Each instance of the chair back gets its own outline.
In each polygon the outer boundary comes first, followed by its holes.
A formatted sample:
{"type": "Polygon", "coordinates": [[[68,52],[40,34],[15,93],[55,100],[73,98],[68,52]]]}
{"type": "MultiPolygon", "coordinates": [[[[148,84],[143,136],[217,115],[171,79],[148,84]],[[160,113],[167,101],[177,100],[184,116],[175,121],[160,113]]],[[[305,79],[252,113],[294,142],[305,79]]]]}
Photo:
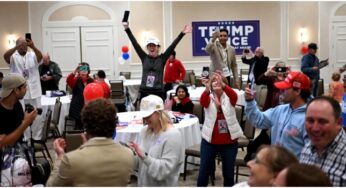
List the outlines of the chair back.
{"type": "Polygon", "coordinates": [[[46,142],[48,137],[50,124],[51,122],[52,114],[52,110],[50,109],[48,109],[45,117],[44,123],[42,129],[42,135],[41,140],[42,142],[46,142]]]}
{"type": "Polygon", "coordinates": [[[194,71],[192,70],[186,70],[186,72],[183,82],[185,85],[190,86],[191,85],[190,74],[193,74],[194,76],[194,71]]]}
{"type": "Polygon", "coordinates": [[[244,116],[245,118],[244,113],[244,106],[242,105],[235,105],[235,108],[236,116],[240,126],[243,128],[241,129],[244,129],[244,125],[245,121],[244,116]]]}
{"type": "Polygon", "coordinates": [[[67,131],[74,130],[76,126],[76,124],[75,120],[69,117],[70,116],[65,116],[65,121],[63,135],[64,138],[64,135],[67,131]]]}
{"type": "Polygon", "coordinates": [[[125,103],[126,99],[126,97],[124,89],[123,80],[112,80],[111,82],[110,80],[111,90],[111,101],[116,104],[120,104],[125,103]]]}
{"type": "Polygon", "coordinates": [[[324,93],[324,80],[323,79],[319,79],[318,82],[317,96],[322,96],[324,93]]]}
{"type": "Polygon", "coordinates": [[[246,138],[251,139],[253,139],[255,135],[255,128],[251,125],[249,121],[245,121],[244,124],[244,128],[243,132],[246,138]]]}
{"type": "Polygon", "coordinates": [[[191,86],[196,86],[196,77],[194,73],[195,72],[189,74],[189,78],[191,86]]]}
{"type": "Polygon", "coordinates": [[[68,131],[63,134],[65,135],[64,137],[66,142],[66,146],[65,151],[66,152],[72,151],[80,147],[83,143],[83,141],[81,135],[84,131],[80,130],[76,131],[68,131]]]}
{"type": "Polygon", "coordinates": [[[54,109],[51,122],[55,125],[58,125],[59,123],[60,116],[62,104],[60,100],[60,97],[57,97],[54,107],[54,109]]]}
{"type": "Polygon", "coordinates": [[[202,124],[204,123],[204,110],[202,106],[199,101],[192,101],[194,105],[193,112],[193,114],[197,116],[199,120],[199,123],[202,124]]]}
{"type": "Polygon", "coordinates": [[[263,109],[267,95],[267,87],[264,85],[257,85],[256,88],[256,92],[255,99],[257,103],[261,110],[263,109]]]}
{"type": "Polygon", "coordinates": [[[131,79],[131,72],[120,72],[120,76],[123,76],[127,79],[131,79]]]}

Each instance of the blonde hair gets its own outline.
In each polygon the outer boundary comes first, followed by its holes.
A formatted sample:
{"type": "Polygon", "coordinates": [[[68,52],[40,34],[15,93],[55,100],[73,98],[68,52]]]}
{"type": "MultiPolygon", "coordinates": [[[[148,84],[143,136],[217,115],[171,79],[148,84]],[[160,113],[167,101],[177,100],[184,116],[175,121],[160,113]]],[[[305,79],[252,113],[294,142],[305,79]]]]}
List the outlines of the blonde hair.
{"type": "MultiPolygon", "coordinates": [[[[213,74],[218,74],[216,73],[210,73],[212,74],[208,77],[211,78],[209,80],[209,84],[208,82],[210,90],[213,91],[213,89],[212,85],[213,79],[212,78],[213,74]]],[[[227,78],[223,77],[222,78],[223,84],[224,82],[227,86],[229,84],[227,78]]]]}
{"type": "MultiPolygon", "coordinates": [[[[168,113],[164,110],[159,110],[153,113],[158,113],[159,117],[158,119],[160,122],[160,132],[163,131],[163,132],[166,131],[170,124],[172,124],[171,118],[170,117],[168,113]]],[[[151,129],[147,129],[147,132],[152,132],[152,130],[151,129]]]]}

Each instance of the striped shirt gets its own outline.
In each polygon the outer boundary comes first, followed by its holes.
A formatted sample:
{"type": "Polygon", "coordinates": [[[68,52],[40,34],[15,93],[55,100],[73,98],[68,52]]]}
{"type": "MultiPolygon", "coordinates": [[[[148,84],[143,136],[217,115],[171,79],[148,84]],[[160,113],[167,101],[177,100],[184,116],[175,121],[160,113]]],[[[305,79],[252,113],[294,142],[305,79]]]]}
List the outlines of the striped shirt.
{"type": "Polygon", "coordinates": [[[326,174],[329,178],[332,185],[335,186],[342,187],[346,186],[346,136],[345,132],[342,128],[341,130],[334,140],[322,154],[318,154],[317,149],[310,142],[305,145],[302,151],[300,158],[300,162],[303,163],[315,165],[322,169],[326,174]]]}

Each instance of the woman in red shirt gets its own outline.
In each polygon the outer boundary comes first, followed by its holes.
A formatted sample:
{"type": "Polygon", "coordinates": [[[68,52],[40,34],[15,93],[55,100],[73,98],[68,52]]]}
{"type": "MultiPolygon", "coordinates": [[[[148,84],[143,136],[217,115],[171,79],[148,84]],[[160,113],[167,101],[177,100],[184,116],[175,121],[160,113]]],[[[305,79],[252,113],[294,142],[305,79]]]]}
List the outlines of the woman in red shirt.
{"type": "Polygon", "coordinates": [[[222,162],[222,168],[224,180],[224,186],[234,186],[234,165],[238,149],[238,144],[237,139],[244,134],[237,120],[234,106],[237,101],[237,93],[227,84],[227,80],[218,73],[214,73],[209,82],[205,79],[201,79],[206,88],[200,98],[200,103],[204,108],[205,116],[205,120],[202,128],[201,157],[199,173],[197,184],[197,186],[208,186],[208,179],[209,175],[213,174],[215,170],[215,162],[216,154],[220,154],[222,162]]]}

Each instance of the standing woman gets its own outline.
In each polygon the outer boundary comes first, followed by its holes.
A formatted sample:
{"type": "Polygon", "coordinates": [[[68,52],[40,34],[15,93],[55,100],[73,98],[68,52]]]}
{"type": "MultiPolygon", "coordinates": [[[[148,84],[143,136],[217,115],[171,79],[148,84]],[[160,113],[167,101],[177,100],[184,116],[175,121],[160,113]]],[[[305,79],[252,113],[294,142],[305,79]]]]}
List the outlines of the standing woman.
{"type": "Polygon", "coordinates": [[[176,89],[176,93],[174,97],[170,100],[172,100],[172,106],[171,110],[183,113],[193,113],[194,105],[190,98],[189,99],[189,95],[187,87],[184,85],[179,85],[176,89]]]}
{"type": "Polygon", "coordinates": [[[74,72],[70,73],[68,76],[66,81],[68,85],[72,90],[72,97],[69,112],[69,117],[73,118],[75,120],[76,124],[76,129],[82,129],[83,127],[81,120],[81,116],[80,114],[82,109],[84,105],[84,99],[83,92],[86,85],[93,82],[93,79],[89,76],[90,72],[90,67],[88,63],[82,62],[77,67],[74,72]]]}
{"type": "Polygon", "coordinates": [[[224,181],[224,186],[233,186],[234,182],[234,166],[238,149],[238,144],[237,139],[243,135],[242,130],[237,120],[234,106],[237,101],[237,94],[231,87],[224,83],[225,78],[218,73],[214,73],[209,81],[203,78],[203,83],[206,88],[200,98],[200,104],[204,107],[205,119],[201,132],[202,136],[201,147],[201,157],[199,173],[197,182],[197,186],[208,186],[208,179],[209,175],[213,174],[215,170],[215,160],[217,152],[221,155],[222,163],[222,169],[224,181]]]}
{"type": "Polygon", "coordinates": [[[128,36],[142,63],[142,78],[140,88],[140,101],[144,97],[150,94],[156,95],[160,97],[164,100],[163,72],[166,63],[170,55],[174,50],[176,46],[186,33],[190,33],[193,29],[189,26],[185,26],[183,30],[173,42],[166,50],[163,54],[159,54],[159,50],[160,46],[158,40],[154,38],[149,38],[147,42],[146,47],[148,51],[148,54],[143,50],[135,38],[130,29],[128,22],[123,22],[123,25],[128,36]]]}
{"type": "Polygon", "coordinates": [[[163,100],[159,97],[154,95],[150,95],[143,98],[140,107],[141,114],[144,120],[147,124],[141,131],[139,144],[130,141],[130,147],[132,147],[136,153],[135,168],[139,165],[138,174],[138,186],[143,187],[143,186],[147,187],[152,186],[156,187],[167,186],[174,187],[178,186],[178,181],[181,167],[182,168],[184,157],[182,138],[179,130],[173,126],[169,116],[164,110],[163,100]]]}

